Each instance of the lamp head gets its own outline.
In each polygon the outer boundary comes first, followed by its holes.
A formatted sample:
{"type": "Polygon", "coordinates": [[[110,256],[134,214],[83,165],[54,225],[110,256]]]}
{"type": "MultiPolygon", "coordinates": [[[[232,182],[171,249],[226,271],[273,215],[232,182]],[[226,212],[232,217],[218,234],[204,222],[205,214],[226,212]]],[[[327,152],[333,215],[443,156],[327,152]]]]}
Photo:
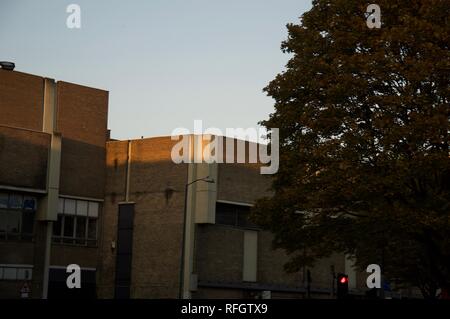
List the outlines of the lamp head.
{"type": "Polygon", "coordinates": [[[15,67],[15,64],[13,62],[1,61],[0,62],[0,66],[1,68],[9,71],[13,71],[15,67]]]}
{"type": "Polygon", "coordinates": [[[207,183],[215,183],[214,179],[213,179],[208,176],[204,178],[203,181],[207,183]]]}

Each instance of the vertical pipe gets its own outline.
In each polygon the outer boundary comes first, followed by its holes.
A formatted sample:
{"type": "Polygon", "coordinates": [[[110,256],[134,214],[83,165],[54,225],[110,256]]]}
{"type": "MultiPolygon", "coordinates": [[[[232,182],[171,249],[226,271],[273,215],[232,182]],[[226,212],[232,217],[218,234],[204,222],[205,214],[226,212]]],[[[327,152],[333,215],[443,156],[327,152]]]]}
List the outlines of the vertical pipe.
{"type": "Polygon", "coordinates": [[[184,204],[183,223],[182,238],[182,242],[181,249],[182,247],[180,264],[179,285],[179,299],[184,299],[184,283],[185,261],[185,252],[186,238],[187,216],[187,212],[188,194],[188,190],[189,184],[188,182],[185,186],[185,197],[184,204]]]}
{"type": "Polygon", "coordinates": [[[129,202],[129,197],[130,181],[130,177],[131,171],[130,173],[131,167],[131,153],[132,141],[130,140],[128,141],[127,158],[127,162],[126,181],[125,198],[125,202],[129,202]]]}
{"type": "Polygon", "coordinates": [[[52,231],[53,222],[49,221],[46,226],[46,237],[45,235],[46,240],[45,255],[44,261],[43,288],[42,295],[42,299],[47,299],[48,297],[49,276],[50,258],[51,245],[52,231]]]}

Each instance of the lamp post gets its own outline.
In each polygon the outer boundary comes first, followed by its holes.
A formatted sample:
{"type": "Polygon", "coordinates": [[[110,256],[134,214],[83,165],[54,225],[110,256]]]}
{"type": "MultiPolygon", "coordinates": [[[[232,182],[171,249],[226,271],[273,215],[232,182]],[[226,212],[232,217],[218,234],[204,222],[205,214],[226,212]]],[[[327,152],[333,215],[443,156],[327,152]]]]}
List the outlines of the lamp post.
{"type": "Polygon", "coordinates": [[[183,228],[182,247],[181,256],[179,280],[180,280],[179,289],[179,299],[183,299],[184,285],[184,279],[185,257],[186,234],[187,218],[187,214],[188,194],[188,190],[189,186],[197,182],[202,181],[208,183],[214,183],[214,179],[210,179],[208,175],[206,177],[198,179],[186,184],[185,187],[184,213],[183,220],[183,228]]]}

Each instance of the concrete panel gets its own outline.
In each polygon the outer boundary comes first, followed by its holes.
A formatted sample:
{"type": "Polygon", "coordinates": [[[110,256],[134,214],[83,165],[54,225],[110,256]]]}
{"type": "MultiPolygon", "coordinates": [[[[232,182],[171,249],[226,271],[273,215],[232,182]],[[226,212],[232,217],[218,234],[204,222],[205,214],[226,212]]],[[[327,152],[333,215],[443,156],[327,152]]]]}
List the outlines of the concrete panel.
{"type": "Polygon", "coordinates": [[[257,282],[257,262],[258,240],[258,231],[244,231],[244,241],[243,264],[243,281],[250,282],[257,282]]]}

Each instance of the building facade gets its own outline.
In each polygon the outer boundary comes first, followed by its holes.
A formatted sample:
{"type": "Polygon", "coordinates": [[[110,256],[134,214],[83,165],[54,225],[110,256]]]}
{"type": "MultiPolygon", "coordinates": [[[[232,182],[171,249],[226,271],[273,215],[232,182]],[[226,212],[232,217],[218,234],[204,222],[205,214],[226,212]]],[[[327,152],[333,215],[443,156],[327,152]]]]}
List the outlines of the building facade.
{"type": "MultiPolygon", "coordinates": [[[[261,229],[248,218],[251,208],[257,199],[270,193],[270,176],[260,174],[260,164],[174,163],[170,155],[176,142],[168,137],[121,141],[109,140],[107,127],[108,95],[106,91],[18,72],[0,70],[0,298],[58,298],[95,297],[106,298],[334,298],[335,273],[349,273],[351,290],[357,294],[363,292],[366,277],[353,271],[351,262],[343,256],[336,255],[320,262],[313,268],[290,274],[285,272],[284,265],[290,257],[282,250],[272,250],[272,234],[261,229]],[[68,289],[66,267],[72,264],[81,266],[82,289],[68,289]]],[[[204,141],[192,135],[189,140],[194,149],[204,141]]]]}
{"type": "Polygon", "coordinates": [[[95,296],[97,269],[99,254],[98,247],[105,187],[108,92],[65,82],[56,82],[50,79],[18,72],[0,69],[0,298],[18,298],[24,293],[32,298],[74,296],[95,296]],[[70,264],[78,264],[82,271],[83,289],[76,291],[66,289],[66,267],[70,264]]]}
{"type": "MultiPolygon", "coordinates": [[[[352,263],[343,256],[336,255],[320,262],[312,269],[305,269],[299,273],[289,274],[283,269],[288,257],[284,251],[272,249],[272,234],[261,229],[249,220],[250,209],[258,198],[270,194],[270,176],[260,174],[260,164],[217,163],[211,164],[202,163],[176,164],[172,161],[171,153],[177,142],[168,137],[153,138],[127,141],[111,141],[107,143],[107,180],[104,206],[105,222],[103,230],[102,263],[99,284],[99,296],[106,298],[178,298],[334,298],[335,273],[347,273],[351,279],[350,287],[354,294],[362,294],[365,277],[357,275],[352,268],[352,263]]],[[[203,143],[198,137],[191,136],[190,141],[194,146],[203,143]]],[[[250,144],[246,142],[246,151],[250,144]]]]}

